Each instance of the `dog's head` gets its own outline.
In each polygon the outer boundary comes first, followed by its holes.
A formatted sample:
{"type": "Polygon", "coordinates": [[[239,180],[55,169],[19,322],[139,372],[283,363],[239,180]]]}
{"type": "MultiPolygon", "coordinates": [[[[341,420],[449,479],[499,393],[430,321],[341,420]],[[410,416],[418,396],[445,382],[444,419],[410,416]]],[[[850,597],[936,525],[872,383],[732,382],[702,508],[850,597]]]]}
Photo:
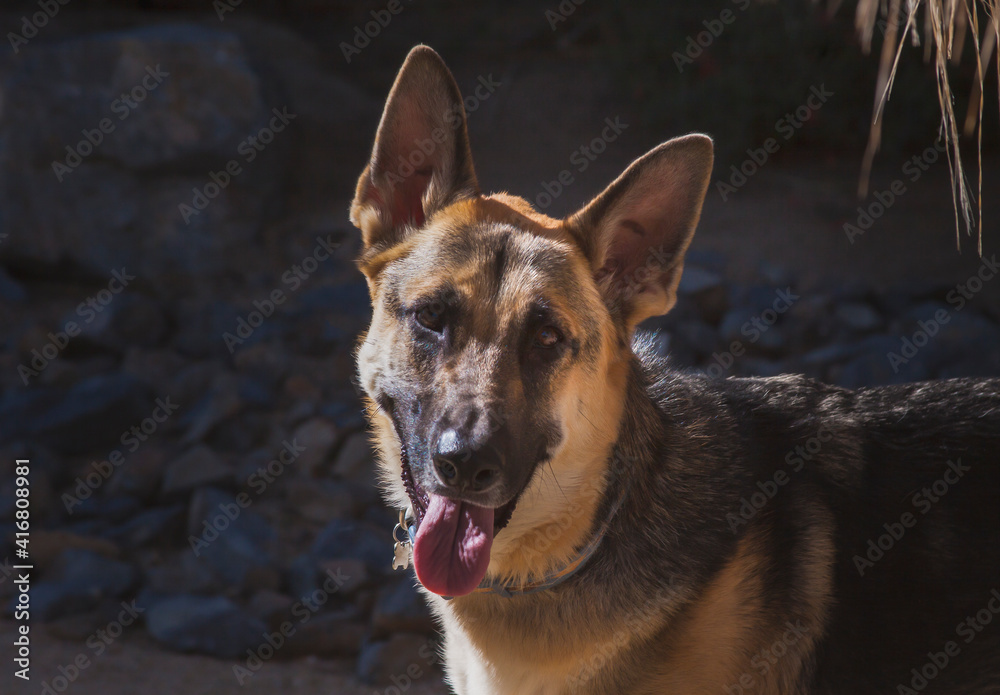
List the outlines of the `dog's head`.
{"type": "Polygon", "coordinates": [[[641,319],[664,313],[673,306],[684,254],[697,224],[711,169],[713,144],[706,136],[690,135],[662,144],[634,162],[617,180],[575,215],[560,221],[535,212],[526,201],[507,195],[482,196],[474,172],[461,93],[443,61],[430,48],[420,46],[409,54],[388,97],[370,161],[359,181],[351,210],[351,221],[362,230],[363,252],[358,264],[368,280],[373,307],[373,321],[358,350],[359,373],[380,447],[382,476],[390,501],[400,508],[412,504],[420,525],[413,554],[418,575],[427,589],[445,595],[467,594],[482,580],[492,559],[506,558],[505,572],[526,568],[525,550],[516,541],[546,527],[547,558],[572,549],[570,541],[585,532],[603,485],[605,464],[619,427],[632,332],[641,319]],[[507,526],[494,548],[493,536],[507,526]]]}

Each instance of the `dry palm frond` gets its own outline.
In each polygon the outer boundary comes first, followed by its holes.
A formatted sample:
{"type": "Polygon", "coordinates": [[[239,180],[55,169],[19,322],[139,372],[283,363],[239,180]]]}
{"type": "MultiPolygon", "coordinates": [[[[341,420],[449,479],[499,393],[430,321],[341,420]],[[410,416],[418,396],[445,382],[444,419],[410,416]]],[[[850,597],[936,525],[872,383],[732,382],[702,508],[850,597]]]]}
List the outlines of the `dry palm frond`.
{"type": "Polygon", "coordinates": [[[881,118],[883,108],[889,97],[905,38],[908,34],[913,45],[920,45],[920,33],[917,27],[917,14],[923,10],[924,59],[929,63],[933,57],[941,115],[940,136],[945,142],[952,183],[952,193],[956,222],[956,244],[961,244],[959,212],[964,222],[967,234],[971,235],[974,221],[978,228],[978,251],[982,253],[981,199],[982,195],[982,160],[981,156],[984,66],[988,66],[992,53],[997,52],[998,78],[1000,82],[1000,51],[996,50],[1000,40],[1000,0],[904,0],[874,0],[858,0],[856,24],[865,52],[870,52],[875,26],[885,29],[873,110],[873,119],[859,183],[859,196],[867,196],[871,166],[881,143],[881,118]],[[948,63],[958,64],[967,35],[971,35],[976,55],[976,77],[963,127],[963,135],[977,135],[978,178],[977,211],[973,209],[959,147],[959,131],[954,110],[954,98],[947,72],[948,63]],[[981,27],[980,4],[985,16],[981,27]]]}

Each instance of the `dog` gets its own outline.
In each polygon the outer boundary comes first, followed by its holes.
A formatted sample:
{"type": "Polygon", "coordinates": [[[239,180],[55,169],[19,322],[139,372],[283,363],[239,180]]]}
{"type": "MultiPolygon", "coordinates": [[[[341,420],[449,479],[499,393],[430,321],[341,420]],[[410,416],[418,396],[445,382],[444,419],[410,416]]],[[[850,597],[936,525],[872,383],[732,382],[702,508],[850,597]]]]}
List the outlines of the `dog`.
{"type": "Polygon", "coordinates": [[[460,90],[442,59],[428,46],[411,50],[393,85],[349,213],[363,240],[358,265],[366,278],[373,308],[371,324],[357,346],[358,377],[379,455],[379,470],[388,503],[401,510],[394,561],[405,568],[412,553],[416,577],[442,630],[445,679],[458,694],[665,693],[761,694],[1000,693],[1000,624],[1000,575],[1000,379],[962,379],[850,391],[797,376],[716,379],[672,370],[635,331],[637,323],[671,310],[713,167],[711,138],[696,133],[671,140],[642,155],[587,205],[562,221],[548,217],[517,196],[481,193],[476,178],[460,90]]]}

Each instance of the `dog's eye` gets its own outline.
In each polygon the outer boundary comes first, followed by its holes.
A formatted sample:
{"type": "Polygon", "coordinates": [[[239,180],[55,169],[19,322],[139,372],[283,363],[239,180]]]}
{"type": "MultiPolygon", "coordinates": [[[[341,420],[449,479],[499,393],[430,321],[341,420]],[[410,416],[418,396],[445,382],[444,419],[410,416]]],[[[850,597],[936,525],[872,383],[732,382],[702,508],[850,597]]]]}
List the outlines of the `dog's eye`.
{"type": "Polygon", "coordinates": [[[436,332],[440,332],[443,328],[444,308],[439,303],[435,302],[419,309],[416,313],[415,318],[420,325],[429,330],[436,332]]]}
{"type": "Polygon", "coordinates": [[[553,326],[544,326],[537,331],[535,338],[535,346],[543,348],[553,348],[562,340],[562,336],[558,329],[553,326]]]}

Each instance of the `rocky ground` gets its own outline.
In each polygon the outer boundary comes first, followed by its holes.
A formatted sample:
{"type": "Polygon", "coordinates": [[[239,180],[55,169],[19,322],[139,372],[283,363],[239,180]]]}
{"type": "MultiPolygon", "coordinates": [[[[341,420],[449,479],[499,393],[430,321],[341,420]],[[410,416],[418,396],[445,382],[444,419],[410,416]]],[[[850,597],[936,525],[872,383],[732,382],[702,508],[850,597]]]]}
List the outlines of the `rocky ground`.
{"type": "MultiPolygon", "coordinates": [[[[345,213],[391,74],[352,81],[331,66],[332,56],[294,32],[244,18],[141,26],[125,15],[114,22],[118,30],[32,45],[0,61],[5,103],[0,165],[4,186],[0,231],[0,533],[14,533],[15,459],[31,459],[33,691],[130,692],[139,680],[147,692],[443,692],[435,658],[436,633],[408,575],[388,569],[393,513],[380,504],[353,374],[352,347],[370,316],[365,286],[353,263],[359,245],[345,213]],[[146,91],[133,105],[115,100],[138,85],[146,91]]],[[[944,164],[939,163],[866,226],[853,196],[859,152],[842,155],[807,150],[766,167],[725,198],[714,181],[673,313],[644,326],[679,369],[698,369],[722,377],[798,372],[850,388],[931,378],[1000,375],[1000,282],[993,282],[1000,200],[986,195],[985,262],[966,240],[956,252],[944,164]],[[846,223],[866,228],[850,243],[846,223]]],[[[604,118],[631,108],[582,76],[571,57],[534,66],[509,63],[494,70],[506,85],[470,121],[482,185],[536,197],[604,118]],[[566,116],[564,104],[578,104],[582,116],[566,116]]],[[[635,130],[582,174],[549,211],[571,211],[664,134],[635,130]]],[[[13,545],[0,558],[0,599],[9,610],[15,601],[13,545]]],[[[902,159],[882,164],[872,184],[880,192],[901,176],[902,159]]],[[[8,611],[0,626],[3,644],[10,645],[15,627],[8,611]]],[[[459,83],[475,85],[478,69],[461,64],[459,83]]],[[[718,181],[742,158],[717,161],[718,181]]],[[[994,192],[1000,167],[986,162],[994,192]]]]}

